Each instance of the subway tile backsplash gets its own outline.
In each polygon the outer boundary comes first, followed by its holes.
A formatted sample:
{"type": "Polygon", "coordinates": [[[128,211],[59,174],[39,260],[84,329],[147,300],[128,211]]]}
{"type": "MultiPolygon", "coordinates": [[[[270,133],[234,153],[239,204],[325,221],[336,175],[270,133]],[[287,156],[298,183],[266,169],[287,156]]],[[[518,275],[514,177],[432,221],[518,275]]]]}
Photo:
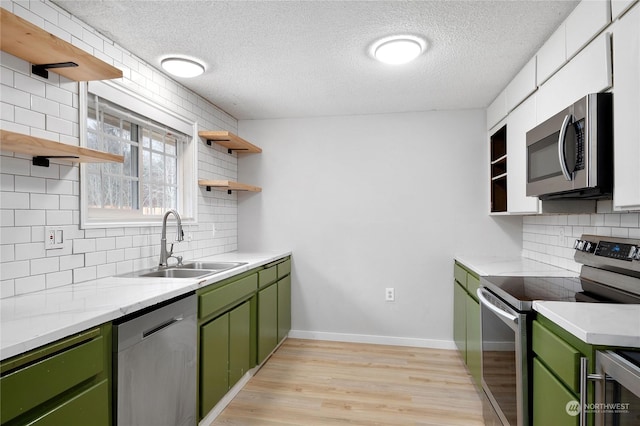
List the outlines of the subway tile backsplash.
{"type": "Polygon", "coordinates": [[[616,237],[640,239],[640,213],[622,213],[612,212],[611,201],[599,201],[597,212],[593,214],[567,215],[547,215],[527,216],[523,218],[523,256],[549,264],[579,272],[580,265],[573,261],[574,252],[572,243],[583,234],[591,234],[616,237]]]}
{"type": "MultiPolygon", "coordinates": [[[[78,165],[53,161],[49,168],[32,166],[30,156],[1,151],[0,159],[0,297],[7,297],[114,275],[157,265],[160,243],[160,226],[95,229],[80,229],[80,174],[78,165]],[[62,229],[65,237],[64,249],[44,250],[45,229],[50,226],[62,229]]],[[[123,70],[123,77],[118,83],[144,97],[198,123],[200,129],[237,131],[237,120],[199,96],[176,82],[57,6],[47,1],[2,1],[0,6],[123,70]]],[[[32,75],[30,63],[4,52],[0,52],[0,128],[79,146],[79,84],[52,73],[48,80],[32,75]]],[[[198,193],[198,224],[185,226],[185,233],[192,239],[176,245],[176,253],[189,259],[217,254],[237,249],[237,195],[219,191],[206,192],[202,188],[198,193]]],[[[237,179],[237,157],[216,146],[210,147],[198,139],[199,177],[206,179],[237,179]]]]}

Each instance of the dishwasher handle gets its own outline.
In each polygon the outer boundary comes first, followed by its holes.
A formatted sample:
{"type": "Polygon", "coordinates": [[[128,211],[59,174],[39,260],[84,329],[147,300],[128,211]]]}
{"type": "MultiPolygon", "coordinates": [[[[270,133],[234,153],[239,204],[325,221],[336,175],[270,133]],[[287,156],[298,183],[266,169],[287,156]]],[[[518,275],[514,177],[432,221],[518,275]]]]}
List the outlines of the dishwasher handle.
{"type": "Polygon", "coordinates": [[[183,316],[179,316],[171,319],[165,322],[151,328],[147,330],[142,332],[142,338],[144,339],[151,336],[156,333],[174,324],[183,320],[184,318],[183,316]]]}
{"type": "Polygon", "coordinates": [[[485,296],[482,288],[477,288],[476,293],[481,303],[498,315],[503,317],[517,324],[518,322],[518,317],[510,313],[491,303],[485,296]]]}

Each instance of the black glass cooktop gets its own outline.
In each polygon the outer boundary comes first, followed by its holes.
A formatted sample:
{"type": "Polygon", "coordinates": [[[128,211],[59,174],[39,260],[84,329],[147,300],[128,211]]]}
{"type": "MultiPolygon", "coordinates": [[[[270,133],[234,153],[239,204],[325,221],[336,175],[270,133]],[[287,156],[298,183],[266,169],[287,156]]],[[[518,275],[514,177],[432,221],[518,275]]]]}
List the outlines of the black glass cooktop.
{"type": "Polygon", "coordinates": [[[576,277],[534,277],[512,276],[489,276],[480,278],[482,285],[501,298],[507,303],[521,311],[531,310],[533,301],[537,300],[550,301],[582,302],[625,303],[640,303],[640,296],[635,295],[582,278],[576,277]]]}

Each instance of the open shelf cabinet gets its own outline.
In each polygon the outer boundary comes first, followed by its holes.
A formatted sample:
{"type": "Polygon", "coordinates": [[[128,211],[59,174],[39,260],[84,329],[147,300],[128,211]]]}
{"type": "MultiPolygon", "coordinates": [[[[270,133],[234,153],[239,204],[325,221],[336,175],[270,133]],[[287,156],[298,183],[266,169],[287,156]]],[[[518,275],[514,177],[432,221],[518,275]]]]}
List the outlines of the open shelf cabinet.
{"type": "Polygon", "coordinates": [[[507,212],[507,127],[505,125],[493,134],[490,138],[490,160],[491,180],[490,184],[491,190],[491,212],[507,212]]]}
{"type": "Polygon", "coordinates": [[[34,165],[47,166],[49,159],[59,159],[77,163],[90,162],[109,162],[124,163],[124,157],[122,156],[86,148],[53,141],[0,129],[0,150],[5,151],[30,155],[34,156],[34,165]]]}
{"type": "Polygon", "coordinates": [[[227,190],[228,194],[234,191],[261,192],[262,188],[255,186],[232,181],[226,180],[199,180],[198,183],[200,187],[206,187],[207,191],[211,191],[213,189],[227,190]]]}
{"type": "Polygon", "coordinates": [[[48,79],[48,69],[73,81],[85,81],[121,78],[123,75],[121,70],[97,58],[85,51],[4,9],[0,8],[0,46],[1,50],[32,63],[32,73],[48,79]]]}
{"type": "Polygon", "coordinates": [[[227,148],[229,153],[235,152],[240,153],[261,153],[262,149],[256,146],[236,135],[228,131],[200,131],[199,136],[207,141],[207,144],[215,143],[224,147],[227,148]]]}

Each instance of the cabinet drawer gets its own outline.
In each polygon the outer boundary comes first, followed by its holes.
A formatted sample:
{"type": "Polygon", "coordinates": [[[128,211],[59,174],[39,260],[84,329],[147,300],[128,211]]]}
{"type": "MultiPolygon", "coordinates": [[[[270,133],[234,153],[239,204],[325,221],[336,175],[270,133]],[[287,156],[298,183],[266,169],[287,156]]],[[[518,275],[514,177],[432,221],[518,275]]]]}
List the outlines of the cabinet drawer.
{"type": "Polygon", "coordinates": [[[568,404],[572,401],[575,401],[575,407],[579,408],[579,404],[576,397],[537,359],[533,359],[533,426],[578,426],[578,416],[572,416],[567,413],[567,407],[574,407],[568,404]]]}
{"type": "Polygon", "coordinates": [[[92,340],[8,374],[0,379],[1,405],[0,422],[4,423],[20,415],[102,372],[104,368],[104,337],[99,337],[92,340]]]}
{"type": "Polygon", "coordinates": [[[258,274],[253,274],[246,277],[210,291],[199,296],[198,307],[199,317],[203,318],[253,293],[257,290],[258,274]]]}
{"type": "Polygon", "coordinates": [[[46,426],[57,426],[61,425],[70,426],[82,426],[86,425],[105,426],[110,426],[109,389],[108,379],[106,379],[81,393],[52,410],[29,425],[46,426]]]}
{"type": "Polygon", "coordinates": [[[470,274],[467,274],[467,290],[473,299],[477,301],[477,289],[479,288],[480,282],[478,278],[470,274]]]}
{"type": "Polygon", "coordinates": [[[581,353],[575,348],[546,328],[537,321],[534,321],[532,328],[532,344],[533,350],[540,359],[564,382],[567,387],[575,392],[579,392],[579,371],[581,353]]]}
{"type": "Polygon", "coordinates": [[[269,267],[258,272],[258,284],[259,288],[263,288],[277,280],[277,265],[272,265],[274,266],[269,267]]]}
{"type": "Polygon", "coordinates": [[[280,279],[285,276],[290,274],[291,270],[291,261],[292,260],[288,259],[283,262],[276,265],[277,267],[277,278],[280,279]]]}
{"type": "Polygon", "coordinates": [[[458,264],[456,262],[454,265],[454,274],[455,280],[459,282],[462,286],[463,288],[467,288],[467,271],[458,264]]]}

